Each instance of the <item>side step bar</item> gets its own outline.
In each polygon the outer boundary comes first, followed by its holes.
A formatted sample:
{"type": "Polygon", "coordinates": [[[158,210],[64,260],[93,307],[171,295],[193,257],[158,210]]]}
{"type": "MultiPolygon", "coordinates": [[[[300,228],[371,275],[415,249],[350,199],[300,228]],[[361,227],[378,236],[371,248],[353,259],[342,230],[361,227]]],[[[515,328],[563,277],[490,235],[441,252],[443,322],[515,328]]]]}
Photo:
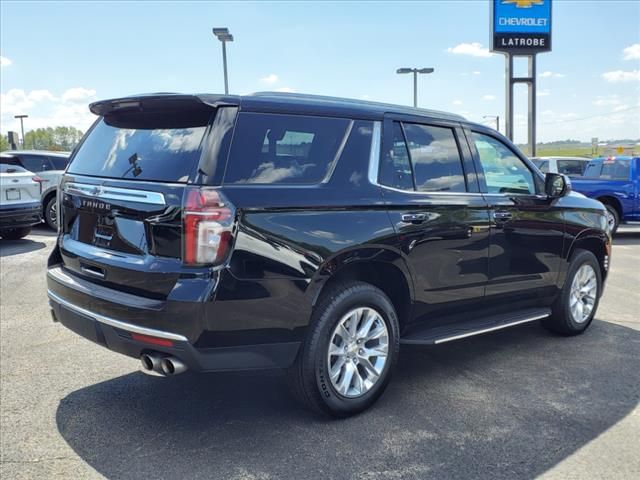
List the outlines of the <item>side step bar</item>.
{"type": "Polygon", "coordinates": [[[503,315],[497,315],[453,324],[434,327],[426,326],[422,329],[415,331],[400,339],[400,343],[405,344],[428,345],[435,345],[495,331],[531,322],[545,318],[551,315],[550,309],[546,308],[540,308],[536,309],[529,309],[503,315]]]}

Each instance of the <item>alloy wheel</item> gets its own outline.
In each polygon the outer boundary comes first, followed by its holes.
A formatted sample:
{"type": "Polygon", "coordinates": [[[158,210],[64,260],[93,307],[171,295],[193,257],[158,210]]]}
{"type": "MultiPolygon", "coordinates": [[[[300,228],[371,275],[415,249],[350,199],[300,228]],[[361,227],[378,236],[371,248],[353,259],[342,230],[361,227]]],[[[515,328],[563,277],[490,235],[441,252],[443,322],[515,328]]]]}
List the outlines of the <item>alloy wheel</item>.
{"type": "Polygon", "coordinates": [[[577,323],[584,323],[590,316],[594,307],[597,296],[597,292],[598,286],[596,273],[593,267],[588,264],[583,264],[577,271],[573,279],[569,299],[569,304],[573,320],[577,323]]]}

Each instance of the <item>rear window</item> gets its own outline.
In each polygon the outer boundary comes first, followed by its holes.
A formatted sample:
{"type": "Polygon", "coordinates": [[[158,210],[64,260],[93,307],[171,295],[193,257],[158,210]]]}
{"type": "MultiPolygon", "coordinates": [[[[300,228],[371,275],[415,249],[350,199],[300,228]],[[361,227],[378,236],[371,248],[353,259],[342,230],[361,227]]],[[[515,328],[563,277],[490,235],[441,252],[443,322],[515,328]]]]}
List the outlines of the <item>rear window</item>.
{"type": "Polygon", "coordinates": [[[241,113],[238,117],[227,165],[224,183],[229,184],[317,184],[327,178],[332,169],[341,146],[345,140],[350,121],[346,119],[292,115],[249,113],[241,113]]]}
{"type": "Polygon", "coordinates": [[[52,156],[50,157],[49,158],[52,163],[55,170],[64,170],[66,167],[68,162],[68,158],[62,157],[52,156]]]}
{"type": "Polygon", "coordinates": [[[99,120],[79,149],[69,167],[68,173],[93,176],[122,179],[133,179],[151,181],[186,182],[199,159],[202,140],[211,115],[207,112],[178,112],[120,114],[107,116],[99,120]]]}
{"type": "Polygon", "coordinates": [[[602,160],[590,162],[584,172],[585,177],[606,179],[611,180],[628,180],[630,175],[630,169],[631,163],[629,159],[624,159],[620,160],[602,160]]]}
{"type": "Polygon", "coordinates": [[[24,173],[28,171],[17,165],[2,163],[0,165],[0,173],[24,173]]]}

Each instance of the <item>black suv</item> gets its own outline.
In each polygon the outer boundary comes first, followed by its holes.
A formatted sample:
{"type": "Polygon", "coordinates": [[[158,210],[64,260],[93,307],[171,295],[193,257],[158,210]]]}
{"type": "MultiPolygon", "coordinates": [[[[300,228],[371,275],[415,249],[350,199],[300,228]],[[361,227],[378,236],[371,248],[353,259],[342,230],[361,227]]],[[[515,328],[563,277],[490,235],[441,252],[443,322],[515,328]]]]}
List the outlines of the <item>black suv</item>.
{"type": "Polygon", "coordinates": [[[76,150],[59,188],[60,233],[48,263],[48,292],[54,319],[81,335],[116,352],[141,359],[143,371],[168,376],[190,369],[198,372],[272,368],[286,368],[295,394],[311,409],[340,417],[364,410],[381,395],[390,378],[402,344],[434,345],[537,320],[550,329],[566,336],[583,332],[593,319],[608,270],[611,244],[603,204],[571,192],[569,180],[560,174],[543,175],[512,143],[491,129],[450,114],[383,104],[304,95],[266,93],[243,96],[156,94],[100,101],[89,107],[99,117],[76,150]]]}

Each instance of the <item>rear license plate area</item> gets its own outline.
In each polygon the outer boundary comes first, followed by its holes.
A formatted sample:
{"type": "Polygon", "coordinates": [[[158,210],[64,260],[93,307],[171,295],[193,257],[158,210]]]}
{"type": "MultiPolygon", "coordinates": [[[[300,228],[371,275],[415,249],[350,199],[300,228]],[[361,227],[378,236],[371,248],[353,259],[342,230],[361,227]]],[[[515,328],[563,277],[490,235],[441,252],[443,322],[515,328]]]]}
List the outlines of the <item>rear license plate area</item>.
{"type": "Polygon", "coordinates": [[[14,188],[11,188],[6,190],[6,199],[9,201],[20,200],[21,198],[21,194],[19,190],[14,188]]]}

